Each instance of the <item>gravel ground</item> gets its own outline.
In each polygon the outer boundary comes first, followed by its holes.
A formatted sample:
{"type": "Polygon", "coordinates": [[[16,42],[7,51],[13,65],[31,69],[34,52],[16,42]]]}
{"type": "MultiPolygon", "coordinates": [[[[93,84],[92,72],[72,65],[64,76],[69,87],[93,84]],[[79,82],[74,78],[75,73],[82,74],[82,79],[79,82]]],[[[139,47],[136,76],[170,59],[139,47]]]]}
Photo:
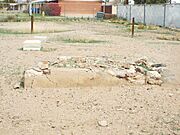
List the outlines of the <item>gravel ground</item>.
{"type": "Polygon", "coordinates": [[[175,40],[180,37],[180,33],[166,29],[158,28],[155,30],[140,30],[136,29],[134,38],[131,37],[127,27],[122,25],[105,22],[93,21],[71,22],[47,22],[35,22],[35,34],[27,34],[29,31],[30,22],[18,22],[0,23],[0,29],[7,29],[16,32],[15,34],[0,33],[0,99],[0,135],[13,135],[11,134],[22,135],[84,135],[137,135],[176,135],[180,134],[180,73],[180,41],[175,40]],[[113,87],[68,88],[54,89],[23,89],[13,90],[14,84],[20,80],[25,69],[37,65],[38,62],[44,60],[52,61],[56,60],[58,56],[93,56],[98,57],[107,56],[123,62],[133,62],[140,58],[146,58],[150,62],[166,64],[168,70],[166,74],[167,80],[162,86],[140,85],[134,85],[129,83],[125,83],[119,86],[113,87]],[[21,51],[23,41],[29,39],[33,39],[33,35],[43,35],[48,37],[48,43],[43,44],[45,50],[37,52],[21,51]],[[72,41],[77,40],[82,43],[70,43],[70,39],[72,41]],[[99,124],[100,121],[105,121],[105,126],[99,124]],[[17,32],[25,32],[25,34],[18,34],[17,32]],[[91,40],[93,43],[83,43],[91,40]]]}

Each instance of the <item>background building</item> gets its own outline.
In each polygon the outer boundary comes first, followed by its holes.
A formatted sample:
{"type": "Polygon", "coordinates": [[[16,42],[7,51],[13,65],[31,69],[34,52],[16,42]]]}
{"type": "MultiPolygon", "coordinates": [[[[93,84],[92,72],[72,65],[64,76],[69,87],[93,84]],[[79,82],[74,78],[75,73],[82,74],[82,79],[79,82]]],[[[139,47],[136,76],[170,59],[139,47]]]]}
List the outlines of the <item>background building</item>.
{"type": "Polygon", "coordinates": [[[93,17],[95,16],[97,12],[101,11],[102,1],[100,0],[60,0],[59,2],[61,9],[61,15],[68,16],[78,16],[93,17]]]}

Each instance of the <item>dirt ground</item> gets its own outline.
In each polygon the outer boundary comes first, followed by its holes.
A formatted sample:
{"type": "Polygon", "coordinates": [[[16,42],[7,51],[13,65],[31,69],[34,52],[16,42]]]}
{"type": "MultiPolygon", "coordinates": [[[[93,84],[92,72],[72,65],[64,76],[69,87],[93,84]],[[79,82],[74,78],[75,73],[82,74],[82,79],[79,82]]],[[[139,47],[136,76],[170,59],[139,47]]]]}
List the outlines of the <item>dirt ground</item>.
{"type": "Polygon", "coordinates": [[[135,37],[131,39],[129,28],[120,24],[96,21],[68,22],[47,22],[35,22],[35,34],[29,34],[30,22],[14,22],[0,23],[0,30],[10,30],[6,32],[0,32],[0,124],[0,135],[93,135],[180,135],[180,56],[180,41],[176,40],[180,37],[180,33],[166,29],[158,28],[156,30],[138,29],[135,30],[135,37]],[[58,56],[92,56],[99,57],[106,56],[124,62],[133,62],[140,58],[147,58],[150,62],[166,64],[168,70],[167,74],[167,79],[162,86],[142,85],[137,85],[124,82],[120,86],[106,87],[97,87],[46,89],[13,89],[14,84],[18,82],[22,77],[24,70],[35,65],[40,61],[46,60],[51,61],[56,60],[58,56]],[[44,49],[41,51],[22,51],[21,49],[24,41],[28,39],[33,39],[33,35],[43,35],[48,37],[48,42],[43,45],[44,49]],[[103,127],[97,123],[102,120],[107,121],[107,126],[103,127]],[[75,39],[78,43],[74,43],[75,39]],[[91,41],[91,43],[84,43],[91,41]]]}

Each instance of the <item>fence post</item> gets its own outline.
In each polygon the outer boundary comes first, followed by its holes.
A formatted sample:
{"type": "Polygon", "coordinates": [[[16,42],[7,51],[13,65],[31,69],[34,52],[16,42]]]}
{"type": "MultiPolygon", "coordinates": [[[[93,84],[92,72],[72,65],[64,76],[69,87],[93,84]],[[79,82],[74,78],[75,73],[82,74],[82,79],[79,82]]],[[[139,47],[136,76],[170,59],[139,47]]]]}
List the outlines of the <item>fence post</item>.
{"type": "Polygon", "coordinates": [[[131,35],[133,39],[134,35],[134,26],[135,20],[133,16],[132,21],[132,30],[131,28],[132,35],[131,35]]]}
{"type": "Polygon", "coordinates": [[[143,22],[145,26],[146,24],[146,4],[144,4],[144,19],[143,22]]]}
{"type": "Polygon", "coordinates": [[[164,4],[164,16],[163,25],[165,28],[166,24],[166,4],[164,4]]]}
{"type": "Polygon", "coordinates": [[[31,15],[31,35],[33,33],[34,29],[34,17],[35,16],[31,15]]]}

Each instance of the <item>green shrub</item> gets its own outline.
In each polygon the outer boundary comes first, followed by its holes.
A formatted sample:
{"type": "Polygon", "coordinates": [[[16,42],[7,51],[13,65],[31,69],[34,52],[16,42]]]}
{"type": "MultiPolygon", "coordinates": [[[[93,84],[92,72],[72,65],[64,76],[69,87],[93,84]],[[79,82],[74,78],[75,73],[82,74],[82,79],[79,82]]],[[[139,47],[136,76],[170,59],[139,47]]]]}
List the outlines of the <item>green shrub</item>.
{"type": "Polygon", "coordinates": [[[12,22],[10,21],[14,22],[12,21],[17,21],[17,16],[15,15],[8,15],[7,18],[8,22],[12,22]]]}

